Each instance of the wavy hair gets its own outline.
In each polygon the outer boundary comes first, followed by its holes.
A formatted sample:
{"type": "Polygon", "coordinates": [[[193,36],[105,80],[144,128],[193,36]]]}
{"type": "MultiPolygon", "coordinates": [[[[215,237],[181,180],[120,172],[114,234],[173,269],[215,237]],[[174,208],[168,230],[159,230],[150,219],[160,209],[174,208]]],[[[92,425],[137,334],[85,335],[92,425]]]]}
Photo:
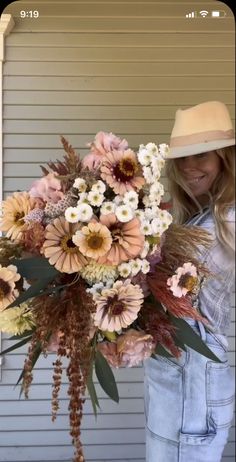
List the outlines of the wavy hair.
{"type": "MultiPolygon", "coordinates": [[[[215,180],[209,193],[209,201],[216,227],[216,235],[226,250],[230,250],[234,249],[234,231],[227,221],[227,216],[230,208],[235,206],[235,146],[232,146],[216,150],[216,154],[221,158],[221,172],[215,180]]],[[[182,224],[194,214],[199,211],[202,212],[202,207],[184,181],[178,169],[176,159],[169,159],[166,164],[166,172],[168,180],[170,194],[172,198],[174,221],[177,223],[182,224]]]]}

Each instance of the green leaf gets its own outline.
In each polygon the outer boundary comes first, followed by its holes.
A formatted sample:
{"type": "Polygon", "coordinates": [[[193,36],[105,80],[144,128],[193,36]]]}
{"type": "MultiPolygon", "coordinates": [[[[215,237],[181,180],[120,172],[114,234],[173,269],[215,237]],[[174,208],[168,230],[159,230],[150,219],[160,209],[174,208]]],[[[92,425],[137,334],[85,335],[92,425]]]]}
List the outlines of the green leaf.
{"type": "Polygon", "coordinates": [[[43,257],[30,257],[32,258],[19,259],[15,259],[11,260],[12,264],[13,264],[17,267],[18,271],[21,275],[23,277],[27,279],[41,279],[42,277],[46,278],[50,277],[53,278],[59,273],[54,266],[50,265],[49,261],[43,257]]]}
{"type": "Polygon", "coordinates": [[[16,306],[17,306],[22,303],[31,298],[41,295],[43,295],[43,290],[51,281],[54,277],[55,276],[50,276],[42,278],[30,286],[26,291],[21,293],[6,309],[16,306]]]}
{"type": "Polygon", "coordinates": [[[31,330],[24,331],[22,334],[17,334],[12,336],[7,340],[15,340],[27,337],[31,335],[35,332],[35,329],[31,329],[31,330]]]}
{"type": "Polygon", "coordinates": [[[173,355],[166,350],[159,342],[155,349],[155,353],[153,357],[155,358],[155,355],[158,355],[163,356],[167,358],[173,357],[173,355]]]}
{"type": "Polygon", "coordinates": [[[175,333],[176,337],[186,345],[190,346],[194,350],[206,357],[218,363],[221,363],[220,359],[210,350],[200,337],[191,327],[185,320],[181,318],[177,318],[170,314],[170,318],[174,325],[178,328],[175,333]]]}
{"type": "Polygon", "coordinates": [[[186,352],[187,350],[187,349],[183,341],[175,335],[173,335],[173,340],[174,338],[175,345],[182,349],[182,350],[186,352]]]}
{"type": "Polygon", "coordinates": [[[93,408],[94,414],[96,418],[97,416],[97,407],[100,407],[96,391],[93,380],[93,362],[91,362],[89,374],[87,382],[87,387],[90,397],[93,408]]]}
{"type": "Polygon", "coordinates": [[[31,335],[16,343],[10,347],[0,352],[0,355],[3,355],[8,353],[14,350],[19,348],[30,341],[32,337],[32,335],[31,335]]]}
{"type": "MultiPolygon", "coordinates": [[[[31,371],[33,370],[34,366],[40,355],[42,351],[41,344],[38,342],[36,346],[33,354],[32,357],[31,365],[32,365],[31,371]]],[[[24,368],[21,373],[15,386],[16,387],[20,382],[23,379],[24,375],[24,368]]],[[[23,392],[23,388],[21,386],[20,397],[22,393],[23,392]]]]}
{"type": "Polygon", "coordinates": [[[119,402],[119,398],[118,391],[115,379],[111,368],[107,361],[101,353],[97,350],[95,354],[95,371],[100,384],[103,389],[108,396],[113,400],[118,403],[119,402]]]}

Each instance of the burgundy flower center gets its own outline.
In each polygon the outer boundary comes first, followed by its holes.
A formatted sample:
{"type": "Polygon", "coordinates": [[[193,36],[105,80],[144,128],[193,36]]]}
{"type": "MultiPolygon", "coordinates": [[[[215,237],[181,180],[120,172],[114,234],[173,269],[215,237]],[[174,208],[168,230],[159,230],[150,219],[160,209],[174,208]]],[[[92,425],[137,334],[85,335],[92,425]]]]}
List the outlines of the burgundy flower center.
{"type": "Polygon", "coordinates": [[[124,311],[125,305],[121,300],[119,300],[117,295],[116,295],[112,297],[108,297],[106,308],[107,311],[109,312],[110,316],[115,316],[119,315],[124,311]]]}
{"type": "Polygon", "coordinates": [[[76,253],[78,252],[78,248],[75,245],[72,240],[72,236],[65,235],[61,240],[60,244],[62,249],[67,253],[72,254],[72,253],[76,253]]]}
{"type": "Polygon", "coordinates": [[[125,157],[119,161],[116,165],[113,170],[113,172],[117,180],[123,182],[129,181],[134,177],[137,172],[138,168],[136,161],[128,157],[125,157]]]}
{"type": "Polygon", "coordinates": [[[24,217],[24,213],[22,212],[16,212],[14,215],[14,221],[16,225],[21,225],[24,217]]]}
{"type": "Polygon", "coordinates": [[[182,275],[179,280],[179,284],[178,285],[183,288],[185,288],[189,291],[192,291],[197,282],[197,278],[190,275],[192,274],[189,273],[185,273],[187,274],[182,275]]]}
{"type": "Polygon", "coordinates": [[[0,300],[3,300],[9,293],[10,295],[11,289],[11,288],[7,282],[2,279],[0,279],[0,300]]]}
{"type": "Polygon", "coordinates": [[[123,238],[122,225],[121,223],[116,223],[109,226],[109,230],[111,233],[113,242],[114,241],[119,241],[120,236],[122,238],[123,238]]]}

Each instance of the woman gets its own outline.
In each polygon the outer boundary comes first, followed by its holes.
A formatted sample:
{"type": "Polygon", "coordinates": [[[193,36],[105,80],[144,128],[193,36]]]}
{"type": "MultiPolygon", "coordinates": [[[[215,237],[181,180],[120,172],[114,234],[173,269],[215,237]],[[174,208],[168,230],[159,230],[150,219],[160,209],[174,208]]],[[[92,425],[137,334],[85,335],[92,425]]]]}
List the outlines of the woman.
{"type": "Polygon", "coordinates": [[[201,312],[208,320],[207,331],[202,323],[187,320],[222,362],[215,363],[191,349],[182,353],[180,359],[152,358],[145,362],[145,407],[147,424],[146,455],[146,462],[220,462],[227,439],[233,416],[234,396],[234,381],[227,357],[227,334],[230,322],[230,300],[233,284],[234,255],[233,251],[234,235],[234,147],[235,143],[231,121],[226,106],[222,103],[213,101],[200,104],[191,108],[177,111],[170,144],[170,159],[167,163],[167,170],[176,222],[188,225],[198,225],[208,230],[212,235],[214,240],[210,249],[203,251],[200,259],[217,276],[208,280],[199,293],[198,307],[201,312]]]}

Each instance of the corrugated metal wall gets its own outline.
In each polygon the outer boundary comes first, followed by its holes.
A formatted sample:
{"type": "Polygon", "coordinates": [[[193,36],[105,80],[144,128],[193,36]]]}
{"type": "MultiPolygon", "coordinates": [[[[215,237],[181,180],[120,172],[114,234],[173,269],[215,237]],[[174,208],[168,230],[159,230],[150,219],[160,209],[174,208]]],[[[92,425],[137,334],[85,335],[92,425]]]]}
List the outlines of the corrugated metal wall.
{"type": "MultiPolygon", "coordinates": [[[[232,14],[225,4],[217,2],[194,2],[194,12],[216,9],[227,11],[225,20],[204,18],[186,19],[185,15],[193,10],[193,2],[125,1],[70,1],[65,3],[57,1],[36,1],[24,2],[20,0],[10,5],[4,12],[13,14],[16,25],[6,41],[6,60],[4,64],[4,195],[28,188],[33,179],[40,176],[39,164],[62,156],[59,135],[63,134],[82,155],[86,152],[85,144],[93,139],[95,133],[100,130],[111,131],[127,139],[134,149],[141,143],[152,141],[159,143],[168,141],[176,109],[215,99],[225,101],[234,119],[234,23],[232,14]],[[19,10],[39,10],[39,19],[19,19],[19,10]]],[[[14,389],[24,358],[24,348],[5,357],[0,388],[0,461],[13,462],[71,461],[73,452],[68,435],[66,385],[62,386],[60,414],[56,423],[50,422],[50,365],[54,355],[39,360],[29,400],[19,399],[19,388],[14,389]]],[[[89,401],[85,406],[83,438],[87,460],[91,462],[144,461],[143,368],[117,371],[118,386],[121,398],[119,406],[113,403],[99,389],[101,411],[96,424],[89,401]]],[[[234,427],[222,461],[234,462],[234,427]]],[[[230,361],[234,363],[234,317],[230,333],[230,361]]],[[[11,342],[4,338],[2,348],[9,346],[11,342]]]]}

